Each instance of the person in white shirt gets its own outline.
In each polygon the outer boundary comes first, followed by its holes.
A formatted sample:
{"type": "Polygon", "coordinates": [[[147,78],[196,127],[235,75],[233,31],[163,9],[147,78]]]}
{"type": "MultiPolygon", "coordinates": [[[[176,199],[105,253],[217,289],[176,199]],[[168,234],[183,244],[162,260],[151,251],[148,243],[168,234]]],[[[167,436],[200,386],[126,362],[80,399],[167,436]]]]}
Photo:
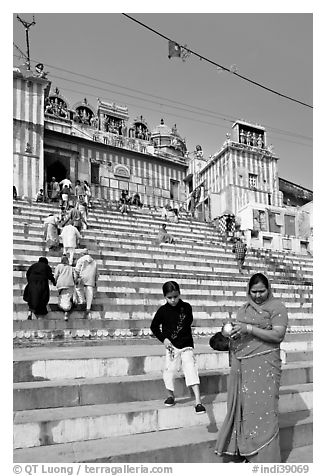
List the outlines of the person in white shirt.
{"type": "Polygon", "coordinates": [[[84,285],[86,300],[86,318],[91,317],[90,315],[92,303],[94,296],[94,291],[97,287],[98,275],[97,263],[90,255],[88,250],[84,248],[82,256],[77,260],[75,269],[77,280],[79,284],[84,285]]]}
{"type": "Polygon", "coordinates": [[[72,183],[68,177],[64,179],[58,184],[63,188],[66,184],[70,190],[71,188],[72,190],[72,183]]]}
{"type": "Polygon", "coordinates": [[[78,245],[81,238],[81,236],[77,228],[70,224],[68,224],[63,227],[61,234],[62,241],[63,245],[63,254],[69,255],[69,264],[72,265],[75,251],[75,249],[78,245]]]}

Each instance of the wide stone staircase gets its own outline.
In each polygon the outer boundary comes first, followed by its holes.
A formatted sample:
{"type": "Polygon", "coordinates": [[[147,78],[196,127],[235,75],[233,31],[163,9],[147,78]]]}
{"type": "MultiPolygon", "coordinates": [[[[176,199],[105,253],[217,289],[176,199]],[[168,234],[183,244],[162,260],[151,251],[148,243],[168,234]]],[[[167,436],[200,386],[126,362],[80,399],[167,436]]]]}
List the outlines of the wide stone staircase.
{"type": "Polygon", "coordinates": [[[280,408],[281,445],[283,462],[312,462],[312,260],[310,256],[264,250],[249,250],[245,265],[245,275],[239,275],[230,244],[221,238],[213,226],[183,216],[178,223],[168,223],[167,230],[175,236],[176,244],[157,245],[156,238],[163,220],[158,209],[133,210],[128,216],[122,216],[112,204],[94,202],[89,218],[89,229],[83,232],[81,247],[87,246],[99,266],[100,277],[91,320],[83,320],[83,309],[76,307],[67,323],[57,305],[57,292],[52,286],[48,316],[27,322],[27,306],[22,299],[27,268],[41,256],[47,256],[52,269],[60,262],[61,252],[48,252],[43,241],[43,219],[50,213],[57,213],[58,207],[51,204],[38,204],[14,200],[14,284],[14,461],[20,462],[215,462],[214,447],[218,430],[226,411],[227,380],[229,371],[228,353],[212,351],[208,345],[209,337],[219,328],[226,317],[234,317],[238,308],[245,300],[248,277],[255,272],[263,271],[272,282],[275,295],[283,300],[289,311],[289,329],[281,348],[283,366],[280,408]],[[165,391],[161,375],[164,359],[164,348],[150,334],[149,326],[155,310],[164,302],[161,289],[162,283],[172,278],[180,283],[183,298],[192,304],[194,315],[193,331],[196,356],[201,378],[201,393],[208,413],[199,416],[194,413],[194,401],[185,385],[182,375],[178,376],[176,388],[177,405],[169,409],[164,406],[165,391]]]}

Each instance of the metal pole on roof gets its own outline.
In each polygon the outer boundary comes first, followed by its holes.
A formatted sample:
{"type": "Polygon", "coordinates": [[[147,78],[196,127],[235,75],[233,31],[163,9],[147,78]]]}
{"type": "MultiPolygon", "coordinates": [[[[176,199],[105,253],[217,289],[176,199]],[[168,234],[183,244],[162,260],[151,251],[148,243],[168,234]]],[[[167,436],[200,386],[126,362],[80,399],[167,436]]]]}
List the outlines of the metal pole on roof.
{"type": "Polygon", "coordinates": [[[30,57],[29,38],[29,28],[34,25],[36,24],[35,19],[33,14],[33,20],[32,22],[28,22],[17,15],[17,19],[22,23],[25,28],[26,38],[27,58],[26,65],[28,70],[30,70],[30,57]]]}

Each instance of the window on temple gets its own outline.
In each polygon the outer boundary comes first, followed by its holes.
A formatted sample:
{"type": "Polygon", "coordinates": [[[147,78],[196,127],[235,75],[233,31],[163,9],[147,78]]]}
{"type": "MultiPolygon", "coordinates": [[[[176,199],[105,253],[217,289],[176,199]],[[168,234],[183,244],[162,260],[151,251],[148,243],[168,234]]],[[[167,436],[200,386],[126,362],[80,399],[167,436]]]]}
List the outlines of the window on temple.
{"type": "Polygon", "coordinates": [[[269,231],[275,233],[281,233],[282,219],[281,214],[270,211],[268,212],[269,222],[269,231]]]}
{"type": "Polygon", "coordinates": [[[179,182],[175,180],[171,179],[170,180],[170,198],[174,200],[178,200],[179,198],[179,182]]]}
{"type": "Polygon", "coordinates": [[[291,239],[283,238],[283,249],[288,250],[292,250],[292,241],[291,239]]]}
{"type": "Polygon", "coordinates": [[[309,249],[309,243],[306,241],[300,241],[300,252],[303,254],[307,254],[309,249]]]}
{"type": "Polygon", "coordinates": [[[100,182],[99,165],[100,164],[95,163],[91,163],[91,183],[95,184],[99,184],[100,182]]]}
{"type": "Polygon", "coordinates": [[[285,234],[285,235],[294,236],[295,236],[295,216],[291,215],[284,215],[285,234]]]}
{"type": "Polygon", "coordinates": [[[239,134],[238,141],[243,144],[249,145],[254,147],[263,148],[265,147],[264,140],[264,130],[240,124],[239,127],[239,134]]]}
{"type": "Polygon", "coordinates": [[[271,249],[272,247],[272,237],[269,237],[263,236],[263,248],[267,249],[271,249]]]}
{"type": "Polygon", "coordinates": [[[258,176],[255,174],[250,174],[250,172],[248,176],[249,180],[249,188],[254,189],[258,188],[257,187],[258,181],[258,176]]]}

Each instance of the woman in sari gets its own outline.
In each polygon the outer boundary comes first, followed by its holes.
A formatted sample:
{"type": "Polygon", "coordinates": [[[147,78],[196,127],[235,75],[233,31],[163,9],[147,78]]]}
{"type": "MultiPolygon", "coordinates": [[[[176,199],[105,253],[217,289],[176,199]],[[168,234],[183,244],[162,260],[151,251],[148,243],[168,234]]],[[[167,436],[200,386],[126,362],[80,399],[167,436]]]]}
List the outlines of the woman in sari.
{"type": "Polygon", "coordinates": [[[73,297],[75,286],[75,272],[73,267],[69,263],[68,257],[66,255],[62,255],[61,263],[56,266],[54,273],[54,277],[56,281],[56,286],[58,290],[59,295],[58,300],[58,304],[60,308],[64,311],[64,320],[68,322],[69,311],[71,311],[73,302],[73,297]]]}
{"type": "Polygon", "coordinates": [[[46,244],[49,250],[58,248],[59,247],[59,243],[58,226],[59,218],[55,216],[51,213],[44,221],[44,238],[46,242],[46,244]]]}
{"type": "Polygon", "coordinates": [[[228,387],[227,408],[227,414],[218,435],[215,453],[223,458],[223,462],[228,459],[253,463],[281,463],[279,439],[278,406],[281,372],[280,343],[284,340],[288,319],[286,308],[279,299],[273,297],[268,279],[261,272],[252,276],[248,284],[247,301],[239,310],[231,335],[230,343],[231,359],[231,367],[228,387]]]}

